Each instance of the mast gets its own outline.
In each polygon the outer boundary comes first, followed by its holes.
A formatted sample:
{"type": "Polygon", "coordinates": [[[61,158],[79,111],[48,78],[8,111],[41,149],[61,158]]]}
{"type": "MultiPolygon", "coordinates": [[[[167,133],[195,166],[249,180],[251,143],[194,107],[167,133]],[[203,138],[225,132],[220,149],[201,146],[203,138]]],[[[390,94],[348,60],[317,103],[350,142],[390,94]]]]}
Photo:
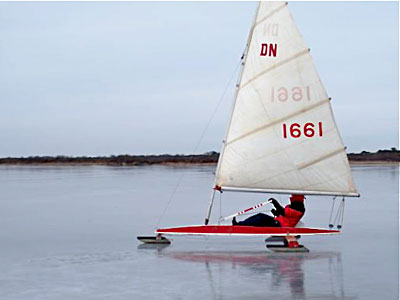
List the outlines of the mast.
{"type": "MultiPolygon", "coordinates": [[[[253,34],[254,29],[256,22],[260,6],[260,2],[259,2],[256,10],[248,36],[246,45],[245,50],[243,54],[241,59],[242,61],[238,79],[236,84],[235,91],[233,98],[233,102],[230,115],[230,120],[225,133],[225,137],[223,141],[222,148],[220,152],[220,157],[221,157],[224,151],[225,147],[225,143],[227,138],[230,125],[232,121],[232,115],[234,110],[238,92],[239,88],[242,79],[245,63],[246,65],[247,56],[253,34]]],[[[216,178],[214,179],[214,185],[207,211],[207,214],[205,220],[205,225],[207,225],[210,217],[216,190],[222,191],[216,185],[216,178]]],[[[216,173],[217,175],[220,165],[220,159],[219,159],[217,164],[216,173]]]]}
{"type": "MultiPolygon", "coordinates": [[[[256,25],[256,22],[261,2],[262,1],[260,1],[257,6],[256,12],[253,18],[251,29],[250,29],[245,49],[244,53],[242,57],[242,62],[241,67],[236,86],[235,87],[235,92],[233,98],[233,103],[231,108],[230,117],[228,125],[226,129],[225,135],[220,153],[220,157],[222,157],[225,149],[230,126],[232,122],[232,116],[235,109],[235,107],[240,85],[242,81],[243,74],[247,59],[251,41],[252,39],[254,29],[256,25]]],[[[216,173],[217,175],[220,167],[221,160],[219,159],[217,164],[216,173]]],[[[215,184],[216,182],[216,177],[215,179],[215,184]]]]}

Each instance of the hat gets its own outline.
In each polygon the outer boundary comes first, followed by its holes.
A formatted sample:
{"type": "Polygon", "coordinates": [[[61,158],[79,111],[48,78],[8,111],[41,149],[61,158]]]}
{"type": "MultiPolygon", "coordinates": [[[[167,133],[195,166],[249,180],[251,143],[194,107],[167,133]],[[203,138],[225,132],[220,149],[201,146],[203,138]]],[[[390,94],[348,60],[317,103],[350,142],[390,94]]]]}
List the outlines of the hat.
{"type": "Polygon", "coordinates": [[[291,195],[290,200],[291,202],[300,201],[298,202],[303,202],[305,198],[304,195],[291,195]]]}

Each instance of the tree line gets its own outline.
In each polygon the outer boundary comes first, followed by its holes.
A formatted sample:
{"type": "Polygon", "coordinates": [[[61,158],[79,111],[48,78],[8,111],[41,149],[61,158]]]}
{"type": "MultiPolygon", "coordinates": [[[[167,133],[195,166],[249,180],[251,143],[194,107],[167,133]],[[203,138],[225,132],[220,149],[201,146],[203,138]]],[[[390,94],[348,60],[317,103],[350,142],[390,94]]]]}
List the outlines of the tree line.
{"type": "MultiPolygon", "coordinates": [[[[111,165],[116,165],[120,166],[127,165],[142,165],[165,164],[214,164],[218,162],[219,154],[220,153],[213,151],[207,153],[188,155],[181,154],[173,155],[168,154],[156,155],[121,155],[99,156],[94,157],[86,156],[66,156],[62,155],[56,156],[40,156],[18,157],[10,157],[0,158],[0,164],[10,164],[14,165],[19,164],[29,165],[42,164],[88,164],[111,165]]],[[[349,153],[348,157],[350,161],[377,161],[400,162],[400,151],[395,148],[391,148],[390,150],[379,150],[375,152],[362,151],[361,153],[349,153]]]]}

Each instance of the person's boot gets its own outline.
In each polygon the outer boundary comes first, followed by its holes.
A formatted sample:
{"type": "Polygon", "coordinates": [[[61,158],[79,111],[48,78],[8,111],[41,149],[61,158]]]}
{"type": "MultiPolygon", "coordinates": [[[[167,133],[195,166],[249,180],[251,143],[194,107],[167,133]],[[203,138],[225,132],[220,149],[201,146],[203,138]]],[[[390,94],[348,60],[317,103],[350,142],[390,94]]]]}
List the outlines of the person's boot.
{"type": "Polygon", "coordinates": [[[238,224],[235,217],[233,217],[232,221],[232,225],[237,225],[238,224]]]}

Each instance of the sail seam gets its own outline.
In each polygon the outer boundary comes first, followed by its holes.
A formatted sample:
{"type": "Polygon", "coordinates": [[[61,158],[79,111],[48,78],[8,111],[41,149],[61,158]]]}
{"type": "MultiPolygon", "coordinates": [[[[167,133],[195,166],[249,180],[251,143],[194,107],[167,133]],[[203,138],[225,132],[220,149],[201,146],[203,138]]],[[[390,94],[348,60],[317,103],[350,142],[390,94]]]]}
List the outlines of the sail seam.
{"type": "Polygon", "coordinates": [[[266,20],[279,11],[287,5],[287,3],[284,4],[272,11],[266,16],[259,21],[257,22],[256,23],[254,27],[258,26],[258,25],[266,20]]]}
{"type": "Polygon", "coordinates": [[[281,122],[287,119],[289,119],[298,115],[309,111],[324,104],[329,102],[330,100],[331,99],[327,98],[315,104],[300,110],[269,123],[246,133],[238,137],[226,142],[226,145],[231,144],[241,139],[251,135],[265,129],[281,122]]]}
{"type": "Polygon", "coordinates": [[[279,67],[289,62],[294,59],[303,55],[307,53],[309,53],[309,49],[306,49],[302,51],[297,53],[292,56],[281,61],[277,63],[263,71],[258,74],[241,85],[240,88],[241,89],[246,86],[250,83],[258,78],[263,75],[274,69],[279,67]]]}
{"type": "Polygon", "coordinates": [[[320,157],[314,160],[307,162],[308,163],[299,164],[297,167],[299,170],[308,167],[317,163],[333,156],[339,153],[340,153],[346,149],[344,148],[340,148],[336,150],[320,157]]]}

